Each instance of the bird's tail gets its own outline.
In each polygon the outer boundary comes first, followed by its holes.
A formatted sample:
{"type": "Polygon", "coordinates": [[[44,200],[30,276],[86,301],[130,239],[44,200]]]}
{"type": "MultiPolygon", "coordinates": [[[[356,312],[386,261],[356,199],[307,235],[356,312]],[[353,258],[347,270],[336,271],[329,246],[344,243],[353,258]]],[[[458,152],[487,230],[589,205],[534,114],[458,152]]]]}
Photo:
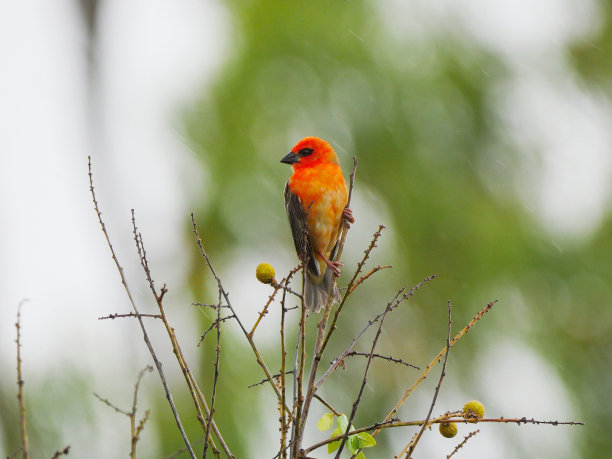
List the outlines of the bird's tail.
{"type": "MultiPolygon", "coordinates": [[[[313,277],[309,272],[305,277],[304,292],[304,303],[307,309],[315,313],[319,312],[323,306],[327,303],[329,291],[333,275],[329,267],[322,278],[313,277]]],[[[337,285],[334,283],[332,294],[332,304],[339,301],[339,293],[337,285]]]]}

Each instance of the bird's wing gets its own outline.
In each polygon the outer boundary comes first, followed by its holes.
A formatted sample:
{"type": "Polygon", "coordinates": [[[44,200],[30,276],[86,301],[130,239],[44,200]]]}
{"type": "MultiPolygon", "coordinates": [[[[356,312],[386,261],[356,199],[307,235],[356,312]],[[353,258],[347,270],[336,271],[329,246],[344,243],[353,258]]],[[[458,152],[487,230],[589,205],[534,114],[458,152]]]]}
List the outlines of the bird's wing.
{"type": "Polygon", "coordinates": [[[306,216],[301,203],[299,197],[290,191],[288,183],[287,183],[284,194],[285,198],[285,204],[292,232],[294,242],[298,256],[303,263],[307,263],[308,271],[318,278],[321,275],[320,268],[313,252],[311,243],[307,232],[306,221],[306,216]]]}

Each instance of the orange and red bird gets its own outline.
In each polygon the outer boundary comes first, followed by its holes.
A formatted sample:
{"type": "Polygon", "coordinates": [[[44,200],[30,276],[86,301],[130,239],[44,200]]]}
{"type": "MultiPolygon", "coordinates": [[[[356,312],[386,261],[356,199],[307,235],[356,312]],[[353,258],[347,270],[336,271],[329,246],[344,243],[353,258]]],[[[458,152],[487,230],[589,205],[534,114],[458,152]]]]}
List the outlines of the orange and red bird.
{"type": "MultiPolygon", "coordinates": [[[[352,212],[347,207],[347,188],[336,153],[328,142],[315,137],[306,137],[297,143],[289,153],[282,158],[281,162],[292,165],[293,173],[285,186],[285,204],[298,257],[302,262],[306,271],[304,289],[304,303],[307,309],[317,313],[326,303],[332,280],[332,275],[339,276],[342,265],[339,261],[330,261],[334,256],[338,241],[340,226],[343,218],[350,222],[354,222],[352,212]]],[[[338,290],[335,285],[332,293],[336,301],[339,297],[338,290]]]]}

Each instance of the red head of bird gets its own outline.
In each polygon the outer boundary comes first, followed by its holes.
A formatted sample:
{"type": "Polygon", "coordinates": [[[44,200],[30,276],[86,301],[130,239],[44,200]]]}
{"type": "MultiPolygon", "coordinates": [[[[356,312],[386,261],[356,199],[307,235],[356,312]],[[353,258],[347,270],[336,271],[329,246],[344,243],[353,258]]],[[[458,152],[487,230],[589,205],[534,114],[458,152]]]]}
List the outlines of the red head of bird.
{"type": "Polygon", "coordinates": [[[298,142],[286,156],[282,158],[281,162],[292,165],[294,171],[305,167],[309,167],[321,163],[330,163],[340,165],[336,153],[328,142],[322,139],[315,137],[306,137],[298,142]]]}

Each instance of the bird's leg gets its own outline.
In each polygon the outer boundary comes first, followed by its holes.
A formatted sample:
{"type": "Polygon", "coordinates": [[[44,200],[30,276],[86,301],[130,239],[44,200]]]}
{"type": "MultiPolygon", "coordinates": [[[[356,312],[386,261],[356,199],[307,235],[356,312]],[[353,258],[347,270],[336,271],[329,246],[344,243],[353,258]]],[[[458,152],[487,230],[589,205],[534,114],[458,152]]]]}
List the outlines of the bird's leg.
{"type": "Polygon", "coordinates": [[[349,223],[354,223],[355,221],[354,216],[353,218],[352,210],[347,207],[345,207],[342,213],[342,218],[346,220],[349,223]]]}
{"type": "Polygon", "coordinates": [[[317,253],[323,260],[327,265],[332,272],[336,277],[340,276],[341,271],[339,270],[344,266],[342,262],[336,261],[331,261],[329,260],[320,253],[322,252],[317,252],[317,253]]]}

